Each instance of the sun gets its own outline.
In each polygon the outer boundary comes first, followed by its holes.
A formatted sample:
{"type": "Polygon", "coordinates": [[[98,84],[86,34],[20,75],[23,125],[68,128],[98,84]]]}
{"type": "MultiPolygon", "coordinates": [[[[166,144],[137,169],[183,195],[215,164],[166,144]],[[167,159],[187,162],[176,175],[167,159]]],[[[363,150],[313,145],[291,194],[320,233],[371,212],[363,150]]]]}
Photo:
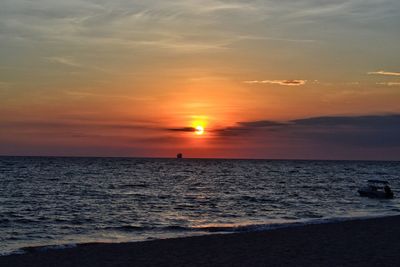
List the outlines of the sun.
{"type": "Polygon", "coordinates": [[[206,134],[207,121],[208,117],[206,116],[192,116],[191,126],[195,135],[198,136],[202,136],[206,134]]]}
{"type": "Polygon", "coordinates": [[[195,127],[195,134],[198,135],[203,135],[205,130],[203,126],[199,125],[195,127]]]}

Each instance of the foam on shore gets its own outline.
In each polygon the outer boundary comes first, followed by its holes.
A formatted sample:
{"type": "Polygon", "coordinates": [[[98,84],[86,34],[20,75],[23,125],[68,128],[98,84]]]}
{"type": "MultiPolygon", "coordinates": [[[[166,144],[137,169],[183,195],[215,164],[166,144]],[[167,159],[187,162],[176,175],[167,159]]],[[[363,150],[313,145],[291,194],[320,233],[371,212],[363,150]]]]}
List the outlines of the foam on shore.
{"type": "MultiPolygon", "coordinates": [[[[165,227],[161,230],[165,231],[178,232],[186,233],[182,236],[167,238],[147,238],[147,240],[138,240],[126,242],[127,241],[119,242],[93,242],[71,243],[67,243],[43,245],[22,247],[16,250],[0,254],[0,258],[2,256],[19,255],[28,253],[42,253],[54,250],[61,250],[96,244],[113,244],[136,243],[161,240],[175,239],[179,239],[197,236],[206,236],[224,234],[247,233],[266,232],[280,229],[297,228],[303,227],[309,225],[317,225],[332,224],[344,222],[359,221],[396,217],[397,215],[378,214],[376,215],[368,215],[356,217],[347,217],[325,218],[305,220],[299,220],[294,222],[261,224],[222,224],[204,225],[197,227],[190,228],[177,226],[165,227]]],[[[137,231],[138,229],[131,229],[127,227],[121,228],[126,231],[137,231]]]]}

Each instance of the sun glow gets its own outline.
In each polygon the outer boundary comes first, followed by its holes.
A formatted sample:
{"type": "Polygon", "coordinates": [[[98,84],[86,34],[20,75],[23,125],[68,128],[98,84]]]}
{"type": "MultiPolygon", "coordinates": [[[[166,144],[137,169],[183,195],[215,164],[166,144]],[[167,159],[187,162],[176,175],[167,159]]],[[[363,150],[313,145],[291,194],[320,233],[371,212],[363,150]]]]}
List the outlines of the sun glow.
{"type": "Polygon", "coordinates": [[[194,130],[194,133],[198,136],[204,135],[206,132],[205,128],[206,130],[207,121],[206,123],[207,117],[205,116],[194,116],[193,119],[194,119],[191,124],[194,130]]]}
{"type": "Polygon", "coordinates": [[[195,127],[195,134],[198,135],[203,135],[205,130],[204,131],[204,127],[200,125],[199,125],[195,127]]]}

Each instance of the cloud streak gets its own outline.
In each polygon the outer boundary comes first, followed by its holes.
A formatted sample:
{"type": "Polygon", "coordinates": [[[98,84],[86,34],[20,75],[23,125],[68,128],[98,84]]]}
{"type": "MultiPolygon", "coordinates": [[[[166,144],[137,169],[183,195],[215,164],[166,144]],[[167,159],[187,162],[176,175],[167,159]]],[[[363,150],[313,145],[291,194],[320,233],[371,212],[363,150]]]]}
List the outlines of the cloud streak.
{"type": "Polygon", "coordinates": [[[316,117],[292,120],[284,122],[278,122],[266,120],[243,122],[239,123],[235,126],[215,130],[215,135],[222,138],[227,137],[238,137],[242,138],[246,137],[256,139],[261,143],[273,139],[281,139],[282,144],[295,140],[299,140],[304,146],[306,143],[315,144],[334,145],[356,147],[360,146],[367,147],[400,147],[400,118],[400,114],[395,114],[391,115],[380,115],[316,117]]]}
{"type": "Polygon", "coordinates": [[[301,86],[306,84],[307,80],[251,80],[249,81],[244,81],[244,83],[249,84],[273,84],[285,86],[301,86]]]}
{"type": "Polygon", "coordinates": [[[378,83],[375,84],[379,85],[392,86],[400,86],[400,82],[382,82],[378,83]]]}
{"type": "Polygon", "coordinates": [[[377,75],[392,76],[400,76],[400,72],[392,72],[386,71],[380,70],[382,71],[375,71],[366,73],[369,75],[377,75]]]}
{"type": "Polygon", "coordinates": [[[178,128],[170,128],[166,129],[167,131],[176,132],[194,132],[197,130],[193,127],[182,127],[178,128]]]}
{"type": "Polygon", "coordinates": [[[55,63],[71,67],[76,67],[81,68],[82,66],[81,64],[70,58],[58,57],[46,57],[45,59],[53,63],[55,63]]]}

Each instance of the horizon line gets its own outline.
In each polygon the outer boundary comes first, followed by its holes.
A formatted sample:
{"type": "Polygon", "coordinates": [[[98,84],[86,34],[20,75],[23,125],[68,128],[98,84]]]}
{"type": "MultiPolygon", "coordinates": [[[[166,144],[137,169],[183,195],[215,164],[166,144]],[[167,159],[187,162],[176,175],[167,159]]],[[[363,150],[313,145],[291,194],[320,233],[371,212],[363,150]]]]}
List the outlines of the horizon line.
{"type": "Polygon", "coordinates": [[[24,158],[22,157],[31,158],[88,158],[107,159],[105,158],[120,159],[172,159],[183,160],[187,159],[192,160],[256,160],[263,161],[261,160],[268,161],[347,161],[353,161],[376,162],[400,162],[400,159],[321,159],[303,158],[305,159],[297,158],[239,158],[231,157],[233,158],[213,157],[215,158],[209,157],[185,157],[178,159],[175,157],[168,157],[134,156],[92,156],[66,155],[62,156],[52,155],[4,155],[0,154],[0,158],[7,157],[24,158]]]}

